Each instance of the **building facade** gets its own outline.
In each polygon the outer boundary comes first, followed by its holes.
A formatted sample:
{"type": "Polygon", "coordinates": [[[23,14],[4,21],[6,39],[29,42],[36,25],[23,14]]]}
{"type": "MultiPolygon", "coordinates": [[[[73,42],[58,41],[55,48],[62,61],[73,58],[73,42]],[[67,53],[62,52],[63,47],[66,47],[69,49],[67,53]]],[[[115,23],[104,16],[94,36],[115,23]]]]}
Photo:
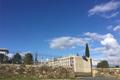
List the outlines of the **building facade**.
{"type": "Polygon", "coordinates": [[[50,66],[60,66],[73,68],[74,72],[82,72],[91,73],[91,59],[90,58],[86,58],[86,61],[83,57],[77,56],[67,56],[69,57],[65,57],[57,58],[53,60],[50,60],[46,63],[50,66]]]}

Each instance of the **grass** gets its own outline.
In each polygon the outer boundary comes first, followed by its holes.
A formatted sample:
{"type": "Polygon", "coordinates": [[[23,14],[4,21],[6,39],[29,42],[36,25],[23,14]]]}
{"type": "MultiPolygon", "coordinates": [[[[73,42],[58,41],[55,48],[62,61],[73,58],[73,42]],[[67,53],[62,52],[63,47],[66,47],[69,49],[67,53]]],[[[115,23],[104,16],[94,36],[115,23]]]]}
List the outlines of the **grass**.
{"type": "Polygon", "coordinates": [[[9,76],[2,75],[2,77],[0,74],[0,80],[41,80],[37,77],[35,76],[27,76],[21,75],[9,76]]]}
{"type": "Polygon", "coordinates": [[[0,80],[76,80],[74,79],[40,79],[36,76],[28,76],[20,75],[10,76],[0,75],[0,80]]]}

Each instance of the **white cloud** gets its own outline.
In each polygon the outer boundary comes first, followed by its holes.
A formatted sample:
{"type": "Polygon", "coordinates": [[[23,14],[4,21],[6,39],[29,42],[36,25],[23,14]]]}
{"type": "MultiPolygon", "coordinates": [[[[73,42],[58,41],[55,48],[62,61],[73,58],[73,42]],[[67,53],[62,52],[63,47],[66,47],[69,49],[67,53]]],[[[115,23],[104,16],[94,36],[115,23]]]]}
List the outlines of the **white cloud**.
{"type": "Polygon", "coordinates": [[[96,63],[93,63],[93,65],[96,65],[98,61],[102,60],[105,59],[103,60],[108,60],[110,64],[120,64],[119,59],[120,61],[120,45],[116,38],[110,33],[105,34],[101,34],[88,32],[83,34],[85,35],[83,38],[77,37],[66,36],[62,37],[55,38],[50,41],[50,48],[59,49],[74,48],[76,48],[78,46],[85,45],[86,41],[90,42],[92,39],[93,44],[92,44],[94,48],[91,47],[91,53],[93,53],[92,56],[94,53],[93,60],[98,60],[96,61],[92,61],[96,63]],[[95,47],[97,46],[93,43],[96,43],[96,40],[99,44],[99,46],[95,47]],[[95,57],[97,54],[98,56],[98,57],[95,57]],[[102,56],[102,57],[99,58],[99,56],[102,56]]]}
{"type": "Polygon", "coordinates": [[[116,16],[120,13],[118,12],[116,12],[114,13],[108,17],[106,18],[111,18],[116,16]]]}
{"type": "Polygon", "coordinates": [[[88,32],[84,33],[85,36],[89,36],[91,39],[99,41],[100,40],[104,37],[103,36],[97,33],[93,33],[88,32]]]}
{"type": "Polygon", "coordinates": [[[95,66],[101,61],[99,60],[92,60],[92,65],[95,66]]]}
{"type": "MultiPolygon", "coordinates": [[[[113,35],[109,33],[104,35],[103,35],[96,33],[92,33],[88,32],[84,34],[89,37],[95,41],[98,41],[101,45],[102,46],[92,49],[92,51],[98,53],[102,53],[104,55],[105,59],[109,60],[110,61],[116,62],[115,61],[119,64],[120,64],[120,62],[117,60],[120,60],[120,46],[118,42],[114,37],[113,35]],[[113,59],[109,57],[117,58],[115,59],[113,59]]],[[[109,62],[111,63],[113,62],[109,62]]]]}
{"type": "Polygon", "coordinates": [[[83,41],[83,39],[78,37],[74,37],[66,36],[67,37],[62,37],[54,38],[54,39],[50,41],[50,48],[60,49],[71,48],[75,48],[76,46],[80,46],[86,43],[84,39],[83,41]]]}
{"type": "Polygon", "coordinates": [[[103,35],[103,40],[100,41],[102,45],[107,47],[108,49],[110,47],[115,48],[119,46],[118,42],[117,41],[112,34],[108,33],[109,34],[103,35]]]}
{"type": "Polygon", "coordinates": [[[99,52],[100,53],[106,49],[105,47],[99,47],[91,49],[92,51],[99,52]]]}
{"type": "Polygon", "coordinates": [[[101,15],[101,16],[107,19],[109,19],[115,17],[120,13],[118,12],[116,12],[111,14],[107,14],[101,15]]]}
{"type": "Polygon", "coordinates": [[[108,13],[114,11],[116,11],[120,6],[120,2],[118,1],[110,1],[110,2],[102,4],[97,5],[93,7],[93,8],[88,11],[89,15],[101,15],[103,17],[107,18],[111,18],[116,16],[120,13],[118,12],[116,12],[109,15],[105,13],[108,13]]]}
{"type": "Polygon", "coordinates": [[[111,62],[109,63],[112,65],[120,65],[120,56],[109,56],[108,55],[107,60],[111,62]]]}
{"type": "Polygon", "coordinates": [[[120,33],[120,25],[117,25],[117,26],[113,28],[113,31],[120,33]]]}
{"type": "Polygon", "coordinates": [[[116,54],[119,52],[114,52],[114,49],[116,51],[120,51],[119,48],[120,50],[120,46],[118,42],[114,37],[113,35],[109,33],[104,35],[102,35],[100,34],[87,32],[86,34],[85,32],[85,35],[93,39],[94,40],[99,41],[102,46],[103,47],[96,48],[94,50],[98,51],[96,50],[100,51],[101,49],[102,53],[112,54],[116,54]],[[111,51],[112,51],[112,52],[111,53],[111,51]]]}

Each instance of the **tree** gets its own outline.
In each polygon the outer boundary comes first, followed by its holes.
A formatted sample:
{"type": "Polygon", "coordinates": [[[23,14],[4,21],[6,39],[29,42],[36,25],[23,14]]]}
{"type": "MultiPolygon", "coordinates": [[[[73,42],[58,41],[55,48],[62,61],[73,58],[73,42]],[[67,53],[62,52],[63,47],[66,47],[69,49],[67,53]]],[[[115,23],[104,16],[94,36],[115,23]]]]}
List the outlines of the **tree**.
{"type": "Polygon", "coordinates": [[[25,56],[23,60],[24,64],[33,64],[33,55],[31,53],[27,53],[26,55],[25,53],[25,56]]]}
{"type": "Polygon", "coordinates": [[[22,62],[22,58],[20,54],[18,53],[16,53],[13,57],[12,61],[13,61],[14,64],[21,64],[22,62]]]}
{"type": "Polygon", "coordinates": [[[8,63],[8,59],[9,60],[8,56],[4,55],[3,63],[8,63]]]}
{"type": "Polygon", "coordinates": [[[90,55],[88,43],[86,45],[85,51],[85,55],[86,57],[90,57],[90,55]]]}
{"type": "Polygon", "coordinates": [[[0,54],[0,63],[3,63],[4,55],[5,54],[0,54]]]}
{"type": "Polygon", "coordinates": [[[7,63],[8,61],[8,56],[7,56],[4,54],[0,54],[0,63],[7,63]]]}
{"type": "Polygon", "coordinates": [[[104,60],[102,61],[97,64],[97,68],[109,68],[109,66],[108,61],[104,60]]]}
{"type": "Polygon", "coordinates": [[[116,65],[115,68],[119,68],[119,65],[116,65]]]}

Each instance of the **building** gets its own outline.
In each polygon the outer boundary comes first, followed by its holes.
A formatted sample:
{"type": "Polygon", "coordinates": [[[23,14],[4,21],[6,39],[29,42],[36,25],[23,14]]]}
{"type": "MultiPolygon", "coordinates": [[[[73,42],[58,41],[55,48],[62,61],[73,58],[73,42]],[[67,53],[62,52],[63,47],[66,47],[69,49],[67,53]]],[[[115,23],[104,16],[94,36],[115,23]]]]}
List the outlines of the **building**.
{"type": "Polygon", "coordinates": [[[46,63],[50,66],[60,66],[73,68],[74,72],[80,72],[84,73],[82,72],[87,73],[91,73],[91,59],[89,58],[84,59],[83,57],[77,56],[67,56],[69,57],[65,57],[57,58],[53,60],[50,60],[46,63]]]}
{"type": "Polygon", "coordinates": [[[9,50],[4,48],[0,48],[0,54],[2,54],[7,55],[9,52],[9,50]]]}

